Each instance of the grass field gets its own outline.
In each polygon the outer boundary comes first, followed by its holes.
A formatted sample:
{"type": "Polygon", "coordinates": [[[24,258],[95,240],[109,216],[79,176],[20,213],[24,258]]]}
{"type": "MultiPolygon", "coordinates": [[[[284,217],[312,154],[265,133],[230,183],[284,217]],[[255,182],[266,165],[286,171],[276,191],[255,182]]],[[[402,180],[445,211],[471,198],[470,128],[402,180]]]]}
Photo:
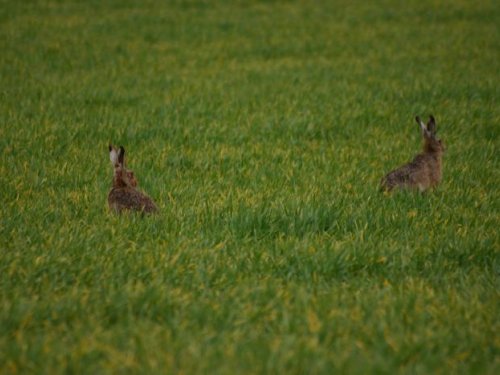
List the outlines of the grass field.
{"type": "Polygon", "coordinates": [[[194,374],[330,374],[335,373],[500,374],[500,136],[500,8],[495,1],[261,1],[257,2],[153,1],[5,1],[0,1],[0,281],[0,373],[74,374],[163,373],[194,374]],[[379,178],[420,151],[421,141],[414,115],[426,116],[435,114],[440,135],[446,144],[443,182],[436,191],[426,194],[398,193],[388,196],[378,192],[379,178]],[[107,143],[124,144],[141,188],[157,201],[162,214],[152,217],[110,215],[106,201],[112,178],[107,143]]]}

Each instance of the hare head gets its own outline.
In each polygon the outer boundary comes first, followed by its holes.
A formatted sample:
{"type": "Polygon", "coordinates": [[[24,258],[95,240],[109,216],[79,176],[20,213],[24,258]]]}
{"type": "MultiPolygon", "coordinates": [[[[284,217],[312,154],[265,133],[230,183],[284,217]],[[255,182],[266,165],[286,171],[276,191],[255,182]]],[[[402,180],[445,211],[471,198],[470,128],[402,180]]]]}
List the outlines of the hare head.
{"type": "Polygon", "coordinates": [[[110,156],[110,160],[114,168],[113,187],[130,187],[135,188],[137,185],[137,181],[134,175],[133,171],[126,169],[125,164],[125,150],[123,146],[121,146],[117,149],[112,145],[110,143],[109,148],[110,156]]]}
{"type": "Polygon", "coordinates": [[[445,149],[444,145],[440,139],[438,139],[436,135],[437,131],[436,125],[434,117],[430,114],[427,125],[421,120],[419,116],[416,116],[416,120],[420,127],[422,131],[422,135],[424,139],[424,151],[430,153],[442,153],[445,149]]]}

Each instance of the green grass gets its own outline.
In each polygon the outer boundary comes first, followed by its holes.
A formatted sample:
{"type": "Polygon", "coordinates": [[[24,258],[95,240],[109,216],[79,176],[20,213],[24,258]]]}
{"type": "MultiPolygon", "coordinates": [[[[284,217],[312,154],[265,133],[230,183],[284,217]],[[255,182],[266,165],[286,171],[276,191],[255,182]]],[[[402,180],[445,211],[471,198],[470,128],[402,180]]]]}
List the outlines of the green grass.
{"type": "Polygon", "coordinates": [[[496,374],[500,372],[500,242],[499,234],[500,132],[500,7],[493,1],[384,1],[257,2],[151,1],[136,2],[0,1],[0,373],[83,374],[149,373],[220,374],[442,373],[496,374]],[[382,195],[378,190],[379,179],[391,169],[409,160],[421,148],[419,131],[413,116],[434,114],[446,148],[443,183],[434,193],[382,195]],[[112,174],[107,151],[107,143],[124,144],[141,188],[154,198],[162,211],[158,217],[111,216],[106,201],[112,174]]]}

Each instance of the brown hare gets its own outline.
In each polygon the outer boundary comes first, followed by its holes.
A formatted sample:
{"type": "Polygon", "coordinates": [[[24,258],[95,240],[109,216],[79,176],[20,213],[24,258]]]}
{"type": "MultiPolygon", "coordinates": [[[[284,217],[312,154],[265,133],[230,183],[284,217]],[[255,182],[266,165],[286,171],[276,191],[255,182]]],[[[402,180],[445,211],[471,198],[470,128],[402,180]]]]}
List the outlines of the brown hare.
{"type": "Polygon", "coordinates": [[[108,204],[110,209],[116,213],[120,213],[125,210],[141,212],[142,213],[153,213],[159,211],[154,202],[146,195],[137,189],[137,181],[134,175],[133,171],[126,169],[125,164],[125,150],[122,145],[117,149],[110,143],[109,148],[111,162],[114,168],[114,174],[112,188],[108,195],[108,204]]]}
{"type": "Polygon", "coordinates": [[[426,126],[417,115],[416,122],[420,125],[424,142],[423,151],[414,158],[411,162],[396,169],[387,174],[381,181],[381,190],[391,192],[394,188],[398,188],[418,190],[422,192],[435,187],[440,183],[442,176],[442,155],[444,151],[444,146],[441,140],[436,137],[436,125],[434,117],[431,115],[426,126]]]}

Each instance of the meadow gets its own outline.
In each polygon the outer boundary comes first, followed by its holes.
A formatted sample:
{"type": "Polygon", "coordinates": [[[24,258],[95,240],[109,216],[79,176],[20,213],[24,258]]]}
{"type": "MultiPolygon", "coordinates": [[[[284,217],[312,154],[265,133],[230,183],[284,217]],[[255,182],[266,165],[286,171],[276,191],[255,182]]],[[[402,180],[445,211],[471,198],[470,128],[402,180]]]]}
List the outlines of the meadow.
{"type": "Polygon", "coordinates": [[[268,1],[1,1],[0,6],[0,374],[374,374],[500,374],[500,155],[500,7],[493,1],[268,1]],[[401,192],[389,195],[379,193],[379,181],[386,172],[411,159],[421,148],[421,137],[413,116],[433,114],[446,148],[442,185],[427,194],[401,192]],[[156,201],[162,212],[157,216],[111,215],[106,204],[112,176],[107,143],[124,145],[140,187],[156,201]]]}

